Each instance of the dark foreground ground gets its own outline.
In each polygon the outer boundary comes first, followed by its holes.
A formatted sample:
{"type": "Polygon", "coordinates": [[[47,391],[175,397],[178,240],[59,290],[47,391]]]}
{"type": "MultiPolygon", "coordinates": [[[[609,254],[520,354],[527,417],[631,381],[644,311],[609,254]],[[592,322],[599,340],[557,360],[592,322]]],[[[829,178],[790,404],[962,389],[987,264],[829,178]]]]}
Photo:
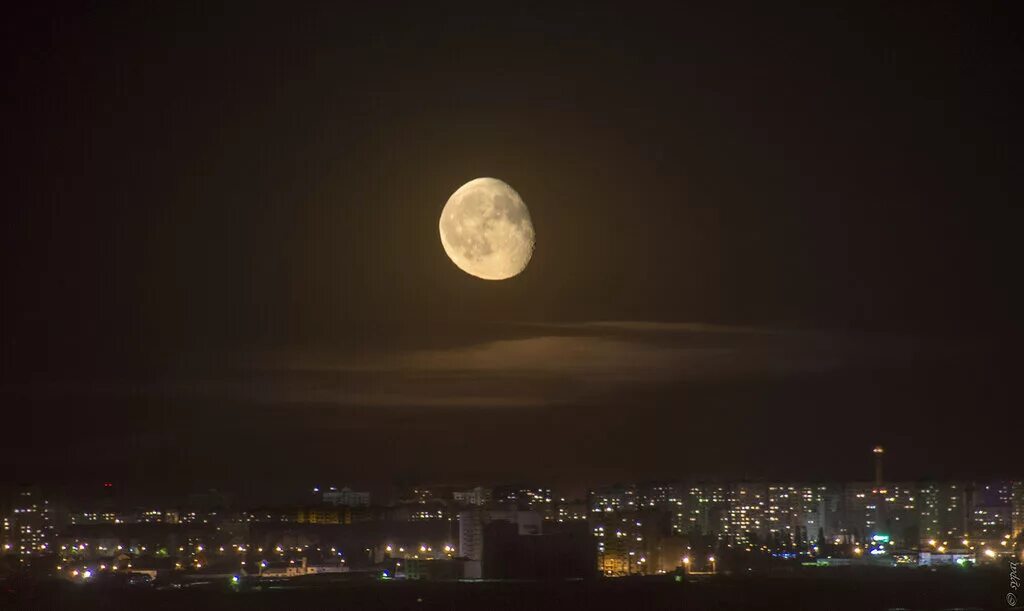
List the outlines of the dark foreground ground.
{"type": "Polygon", "coordinates": [[[784,575],[718,576],[689,581],[625,579],[553,583],[514,583],[392,582],[346,583],[313,582],[280,584],[273,589],[252,590],[219,583],[179,589],[112,589],[51,582],[23,585],[0,593],[0,609],[96,609],[185,610],[196,609],[241,610],[269,610],[340,609],[364,611],[381,610],[465,610],[482,611],[565,609],[612,609],[623,611],[658,609],[731,610],[735,609],[808,610],[984,609],[1009,609],[1006,596],[1009,591],[1005,576],[995,572],[955,570],[931,571],[918,569],[873,571],[834,569],[784,575]]]}

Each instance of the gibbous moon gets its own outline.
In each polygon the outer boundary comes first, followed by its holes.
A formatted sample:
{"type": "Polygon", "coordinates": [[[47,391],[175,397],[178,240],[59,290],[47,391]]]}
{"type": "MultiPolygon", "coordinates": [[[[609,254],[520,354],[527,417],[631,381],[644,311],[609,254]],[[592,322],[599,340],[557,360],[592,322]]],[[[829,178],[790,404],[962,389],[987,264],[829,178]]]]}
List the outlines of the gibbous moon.
{"type": "Polygon", "coordinates": [[[449,258],[465,273],[487,280],[503,280],[517,275],[523,271],[531,259],[535,243],[535,232],[528,209],[518,193],[503,181],[493,178],[477,178],[463,185],[450,196],[442,212],[439,224],[441,242],[449,258]]]}

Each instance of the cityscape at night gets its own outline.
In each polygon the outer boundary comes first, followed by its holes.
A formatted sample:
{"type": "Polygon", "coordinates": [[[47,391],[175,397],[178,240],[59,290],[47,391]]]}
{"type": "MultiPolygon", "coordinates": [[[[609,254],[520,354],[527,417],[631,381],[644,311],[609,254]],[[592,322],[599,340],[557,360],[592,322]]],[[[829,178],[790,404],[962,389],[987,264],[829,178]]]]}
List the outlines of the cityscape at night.
{"type": "Polygon", "coordinates": [[[211,490],[159,505],[129,506],[111,481],[102,483],[88,499],[69,501],[27,486],[5,504],[2,538],[4,566],[54,575],[75,584],[119,577],[132,584],[161,584],[171,587],[217,584],[246,589],[300,577],[359,580],[548,580],[670,576],[677,581],[697,576],[803,568],[818,570],[858,567],[903,570],[925,567],[967,570],[1019,560],[1024,549],[1024,480],[891,482],[884,478],[884,447],[872,448],[873,480],[840,483],[772,482],[687,482],[609,485],[588,491],[585,498],[568,498],[545,486],[419,486],[395,491],[387,498],[335,485],[313,486],[286,503],[257,507],[238,506],[230,493],[211,490]]]}
{"type": "Polygon", "coordinates": [[[483,2],[86,2],[16,2],[0,20],[4,166],[0,242],[0,609],[119,610],[693,610],[878,611],[1024,608],[1024,487],[1019,232],[1024,195],[1024,2],[483,2]]]}

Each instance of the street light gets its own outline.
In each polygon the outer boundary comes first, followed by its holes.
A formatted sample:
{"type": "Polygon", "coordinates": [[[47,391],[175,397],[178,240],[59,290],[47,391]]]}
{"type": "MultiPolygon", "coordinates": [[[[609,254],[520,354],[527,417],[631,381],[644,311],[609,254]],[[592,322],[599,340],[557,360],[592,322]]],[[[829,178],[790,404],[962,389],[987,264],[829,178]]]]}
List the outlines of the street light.
{"type": "Polygon", "coordinates": [[[716,573],[716,559],[713,555],[708,557],[708,559],[711,564],[713,573],[716,573]]]}
{"type": "Polygon", "coordinates": [[[684,567],[685,572],[689,573],[690,558],[687,556],[682,558],[682,560],[684,567]]]}

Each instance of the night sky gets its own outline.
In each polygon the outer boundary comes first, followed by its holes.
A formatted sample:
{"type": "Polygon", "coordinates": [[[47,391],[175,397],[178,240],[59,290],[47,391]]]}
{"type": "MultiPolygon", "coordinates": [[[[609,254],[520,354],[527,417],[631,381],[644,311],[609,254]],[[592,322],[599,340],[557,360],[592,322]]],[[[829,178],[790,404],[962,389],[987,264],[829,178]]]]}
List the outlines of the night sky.
{"type": "Polygon", "coordinates": [[[870,447],[882,442],[893,478],[1020,476],[1020,311],[1010,292],[1019,281],[1024,42],[1019,2],[930,3],[847,7],[726,4],[659,11],[625,3],[614,9],[413,5],[309,7],[125,2],[20,8],[2,20],[4,148],[0,322],[0,481],[84,488],[106,479],[142,494],[221,487],[256,498],[324,482],[373,486],[409,483],[534,482],[573,487],[633,480],[726,477],[842,480],[871,477],[870,447]],[[524,197],[537,230],[537,251],[523,275],[491,283],[463,274],[443,253],[436,225],[441,208],[454,189],[480,175],[504,179],[524,197]]]}

